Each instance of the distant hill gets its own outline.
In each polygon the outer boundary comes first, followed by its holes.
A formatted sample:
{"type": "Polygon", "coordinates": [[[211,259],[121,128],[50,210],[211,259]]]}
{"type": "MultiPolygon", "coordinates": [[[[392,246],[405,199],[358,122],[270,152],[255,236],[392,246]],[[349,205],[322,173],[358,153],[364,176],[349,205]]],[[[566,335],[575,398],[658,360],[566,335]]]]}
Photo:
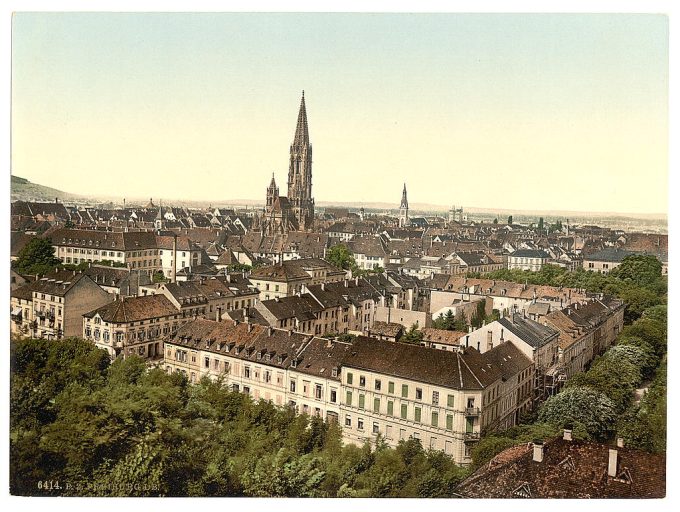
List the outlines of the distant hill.
{"type": "Polygon", "coordinates": [[[50,202],[55,200],[55,198],[61,201],[65,200],[78,198],[79,196],[56,189],[33,183],[24,178],[12,175],[11,178],[11,200],[50,202]]]}

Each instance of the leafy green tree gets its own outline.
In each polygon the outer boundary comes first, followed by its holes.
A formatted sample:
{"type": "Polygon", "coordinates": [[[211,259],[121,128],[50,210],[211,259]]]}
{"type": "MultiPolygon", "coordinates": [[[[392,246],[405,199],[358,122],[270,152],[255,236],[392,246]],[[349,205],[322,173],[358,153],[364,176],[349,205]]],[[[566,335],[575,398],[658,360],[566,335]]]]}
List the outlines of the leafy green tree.
{"type": "Polygon", "coordinates": [[[167,279],[162,271],[155,271],[152,276],[152,282],[155,283],[163,283],[167,281],[167,279]]]}
{"type": "Polygon", "coordinates": [[[507,224],[510,225],[514,224],[513,223],[513,216],[511,215],[509,215],[507,220],[507,224]]]}
{"type": "Polygon", "coordinates": [[[346,245],[342,244],[336,244],[326,251],[326,260],[337,267],[344,270],[350,270],[354,273],[359,269],[352,253],[346,245]]]}
{"type": "Polygon", "coordinates": [[[616,422],[616,409],[611,400],[603,393],[588,387],[575,387],[570,387],[551,397],[540,408],[538,416],[539,421],[547,423],[559,428],[570,426],[582,428],[590,437],[597,439],[606,439],[611,433],[616,422]]]}
{"type": "Polygon", "coordinates": [[[39,274],[43,275],[52,271],[62,262],[53,255],[55,251],[50,238],[42,238],[36,237],[29,241],[21,250],[18,254],[17,260],[14,263],[14,267],[17,272],[21,274],[39,274]]]}
{"type": "Polygon", "coordinates": [[[623,259],[622,263],[610,272],[610,276],[625,282],[644,287],[653,286],[662,276],[662,264],[655,256],[647,255],[631,255],[623,259]]]}
{"type": "Polygon", "coordinates": [[[418,323],[414,323],[408,331],[406,331],[400,339],[400,343],[401,342],[419,345],[423,338],[423,333],[418,328],[418,323]]]}

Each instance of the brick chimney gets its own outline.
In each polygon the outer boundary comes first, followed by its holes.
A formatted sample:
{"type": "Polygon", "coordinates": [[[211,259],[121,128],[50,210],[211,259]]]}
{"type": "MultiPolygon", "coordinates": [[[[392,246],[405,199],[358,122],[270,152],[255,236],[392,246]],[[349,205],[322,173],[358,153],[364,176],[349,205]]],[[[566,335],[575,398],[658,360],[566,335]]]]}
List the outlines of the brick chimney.
{"type": "Polygon", "coordinates": [[[570,429],[565,428],[563,432],[563,439],[566,441],[572,441],[572,430],[570,429]]]}
{"type": "Polygon", "coordinates": [[[488,332],[487,330],[487,342],[486,349],[487,351],[492,349],[493,347],[493,333],[490,329],[488,332]]]}

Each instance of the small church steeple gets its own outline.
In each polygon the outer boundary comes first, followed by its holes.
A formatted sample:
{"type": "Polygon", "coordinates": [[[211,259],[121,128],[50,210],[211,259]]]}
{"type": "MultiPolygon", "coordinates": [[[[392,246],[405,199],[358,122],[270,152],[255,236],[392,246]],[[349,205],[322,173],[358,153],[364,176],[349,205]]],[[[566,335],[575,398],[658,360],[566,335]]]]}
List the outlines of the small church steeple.
{"type": "Polygon", "coordinates": [[[399,227],[405,227],[409,224],[408,212],[409,206],[408,208],[407,192],[405,182],[404,184],[399,212],[399,227]]]}

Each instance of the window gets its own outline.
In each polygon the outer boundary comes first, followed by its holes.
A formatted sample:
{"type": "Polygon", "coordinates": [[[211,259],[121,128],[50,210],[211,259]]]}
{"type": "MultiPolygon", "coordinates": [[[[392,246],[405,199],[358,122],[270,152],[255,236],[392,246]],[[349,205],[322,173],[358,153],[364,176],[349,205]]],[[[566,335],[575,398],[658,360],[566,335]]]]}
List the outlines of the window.
{"type": "Polygon", "coordinates": [[[351,391],[347,391],[346,394],[346,400],[345,404],[351,406],[352,404],[352,393],[351,391]]]}
{"type": "Polygon", "coordinates": [[[404,384],[402,386],[401,396],[405,398],[409,397],[408,396],[408,385],[404,384]]]}
{"type": "Polygon", "coordinates": [[[346,415],[345,420],[345,426],[347,427],[351,427],[352,422],[351,421],[351,417],[350,415],[346,415]]]}
{"type": "Polygon", "coordinates": [[[379,413],[380,411],[380,399],[378,398],[374,398],[374,400],[373,409],[375,413],[379,413]]]}
{"type": "Polygon", "coordinates": [[[250,378],[250,368],[249,366],[245,366],[244,369],[244,377],[246,378],[250,378]]]}
{"type": "Polygon", "coordinates": [[[434,405],[438,405],[439,403],[439,392],[437,391],[433,391],[432,394],[432,404],[434,405]]]}
{"type": "Polygon", "coordinates": [[[215,370],[219,370],[219,365],[220,361],[216,359],[214,361],[214,368],[215,370]]]}
{"type": "Polygon", "coordinates": [[[376,379],[374,385],[375,385],[375,389],[376,391],[380,391],[381,389],[381,381],[378,379],[376,379]]]}
{"type": "Polygon", "coordinates": [[[421,408],[419,407],[415,407],[414,410],[414,418],[415,422],[421,422],[421,408]]]}
{"type": "Polygon", "coordinates": [[[401,415],[400,415],[402,419],[407,419],[407,404],[401,404],[401,415]]]}
{"type": "Polygon", "coordinates": [[[336,397],[336,390],[332,389],[330,392],[330,399],[331,403],[336,403],[337,398],[336,397]]]}
{"type": "Polygon", "coordinates": [[[453,430],[453,416],[449,414],[449,415],[446,416],[446,429],[449,430],[453,430]]]}
{"type": "Polygon", "coordinates": [[[373,434],[378,434],[379,432],[379,425],[377,422],[373,422],[373,425],[372,430],[373,434]]]}
{"type": "Polygon", "coordinates": [[[347,375],[347,383],[348,385],[352,385],[353,383],[353,374],[350,372],[348,372],[347,375]]]}
{"type": "Polygon", "coordinates": [[[449,395],[451,394],[447,395],[447,406],[452,408],[453,406],[454,408],[454,395],[449,395]]]}
{"type": "Polygon", "coordinates": [[[432,411],[431,416],[431,424],[433,427],[437,427],[439,426],[438,419],[438,412],[434,411],[432,411]]]}
{"type": "Polygon", "coordinates": [[[364,408],[365,404],[365,397],[363,394],[359,394],[359,408],[362,409],[364,408]]]}
{"type": "Polygon", "coordinates": [[[394,405],[393,401],[388,401],[387,404],[387,415],[389,416],[393,416],[393,411],[394,405]]]}
{"type": "Polygon", "coordinates": [[[365,387],[366,381],[365,376],[360,376],[359,379],[359,386],[364,387],[365,387]]]}
{"type": "Polygon", "coordinates": [[[205,357],[204,360],[204,366],[205,368],[209,368],[210,363],[210,359],[209,357],[205,357]]]}
{"type": "Polygon", "coordinates": [[[422,400],[422,389],[420,388],[416,388],[416,399],[418,400],[422,400]]]}
{"type": "Polygon", "coordinates": [[[363,430],[364,426],[364,422],[362,418],[358,418],[357,423],[357,429],[359,430],[363,430]]]}
{"type": "Polygon", "coordinates": [[[315,398],[319,400],[322,398],[322,386],[318,384],[316,384],[315,387],[315,398]]]}
{"type": "Polygon", "coordinates": [[[394,382],[388,382],[388,393],[393,394],[394,394],[394,390],[395,386],[394,387],[394,382]]]}
{"type": "Polygon", "coordinates": [[[270,370],[265,370],[264,377],[265,377],[265,381],[266,383],[270,383],[272,374],[270,370]]]}

